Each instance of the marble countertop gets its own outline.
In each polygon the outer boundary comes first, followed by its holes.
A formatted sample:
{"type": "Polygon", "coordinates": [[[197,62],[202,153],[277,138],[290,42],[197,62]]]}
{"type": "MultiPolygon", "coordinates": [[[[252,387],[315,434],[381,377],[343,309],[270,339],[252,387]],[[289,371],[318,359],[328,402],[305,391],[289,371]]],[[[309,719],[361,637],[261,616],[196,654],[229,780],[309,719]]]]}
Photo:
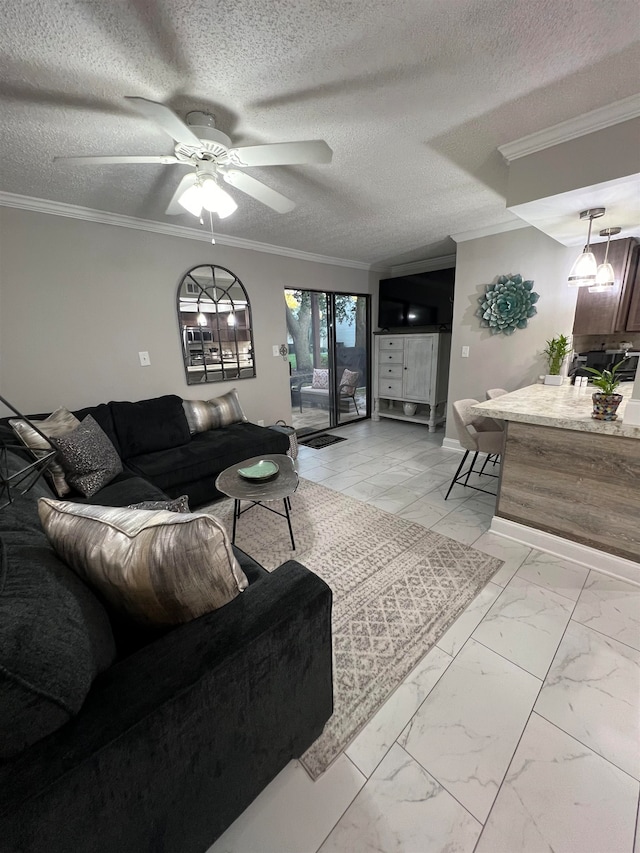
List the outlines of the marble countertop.
{"type": "Polygon", "coordinates": [[[557,428],[631,437],[640,439],[640,427],[624,424],[621,419],[624,413],[626,402],[631,396],[633,383],[624,383],[616,390],[624,396],[618,410],[618,420],[611,422],[602,421],[591,418],[593,386],[579,387],[570,385],[550,386],[539,384],[529,386],[472,407],[478,413],[499,419],[515,421],[553,427],[557,428]]]}

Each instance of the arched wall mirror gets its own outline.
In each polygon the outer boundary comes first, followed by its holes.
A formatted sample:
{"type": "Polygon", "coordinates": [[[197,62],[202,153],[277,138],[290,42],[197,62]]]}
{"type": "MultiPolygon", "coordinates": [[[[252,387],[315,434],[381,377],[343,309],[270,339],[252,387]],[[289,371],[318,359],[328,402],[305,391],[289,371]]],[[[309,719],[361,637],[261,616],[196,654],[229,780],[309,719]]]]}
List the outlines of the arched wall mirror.
{"type": "Polygon", "coordinates": [[[243,284],[234,273],[223,267],[215,265],[202,265],[193,268],[187,272],[179,284],[177,296],[177,312],[187,384],[191,385],[206,382],[217,382],[256,377],[250,301],[243,284]]]}

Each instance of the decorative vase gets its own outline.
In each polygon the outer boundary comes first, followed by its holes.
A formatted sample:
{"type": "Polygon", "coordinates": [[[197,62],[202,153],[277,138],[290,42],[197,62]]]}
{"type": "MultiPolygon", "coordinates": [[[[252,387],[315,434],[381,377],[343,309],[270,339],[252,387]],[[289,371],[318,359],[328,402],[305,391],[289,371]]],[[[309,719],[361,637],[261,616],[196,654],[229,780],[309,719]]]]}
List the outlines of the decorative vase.
{"type": "Polygon", "coordinates": [[[563,383],[563,376],[558,374],[545,374],[544,385],[561,386],[563,383]]]}
{"type": "Polygon", "coordinates": [[[592,394],[593,406],[592,418],[607,421],[612,421],[617,419],[617,410],[623,398],[621,394],[605,394],[601,392],[596,392],[592,394]]]}
{"type": "Polygon", "coordinates": [[[417,410],[417,403],[405,402],[404,401],[403,406],[404,415],[409,416],[414,416],[417,410]]]}

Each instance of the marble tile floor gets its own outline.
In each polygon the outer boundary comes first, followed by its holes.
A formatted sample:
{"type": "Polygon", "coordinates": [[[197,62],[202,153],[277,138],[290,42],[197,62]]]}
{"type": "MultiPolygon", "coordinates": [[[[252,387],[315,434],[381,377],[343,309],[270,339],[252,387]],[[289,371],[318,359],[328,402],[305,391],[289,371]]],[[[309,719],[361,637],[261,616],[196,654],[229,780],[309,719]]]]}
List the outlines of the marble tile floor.
{"type": "Polygon", "coordinates": [[[503,560],[504,565],[331,766],[314,784],[299,763],[293,760],[210,849],[209,853],[477,853],[640,853],[638,818],[640,773],[640,588],[487,533],[493,511],[492,497],[456,485],[446,503],[443,498],[460,455],[442,448],[442,431],[431,434],[421,425],[385,420],[352,424],[338,432],[349,440],[318,451],[301,446],[298,467],[302,476],[456,539],[503,560]]]}

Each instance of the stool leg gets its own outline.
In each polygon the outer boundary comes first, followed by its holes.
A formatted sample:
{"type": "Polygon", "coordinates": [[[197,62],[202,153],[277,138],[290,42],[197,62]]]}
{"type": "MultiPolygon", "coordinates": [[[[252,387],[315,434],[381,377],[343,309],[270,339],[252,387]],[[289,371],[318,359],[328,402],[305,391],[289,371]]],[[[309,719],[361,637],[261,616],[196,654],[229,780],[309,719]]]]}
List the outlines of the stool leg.
{"type": "Polygon", "coordinates": [[[478,456],[478,451],[475,452],[475,453],[469,469],[467,472],[465,481],[464,485],[466,486],[468,484],[468,480],[470,475],[473,471],[476,460],[478,456]]]}
{"type": "Polygon", "coordinates": [[[449,486],[449,488],[445,497],[445,500],[447,500],[453,486],[456,482],[459,475],[469,454],[470,450],[466,450],[462,460],[449,486]]]}

